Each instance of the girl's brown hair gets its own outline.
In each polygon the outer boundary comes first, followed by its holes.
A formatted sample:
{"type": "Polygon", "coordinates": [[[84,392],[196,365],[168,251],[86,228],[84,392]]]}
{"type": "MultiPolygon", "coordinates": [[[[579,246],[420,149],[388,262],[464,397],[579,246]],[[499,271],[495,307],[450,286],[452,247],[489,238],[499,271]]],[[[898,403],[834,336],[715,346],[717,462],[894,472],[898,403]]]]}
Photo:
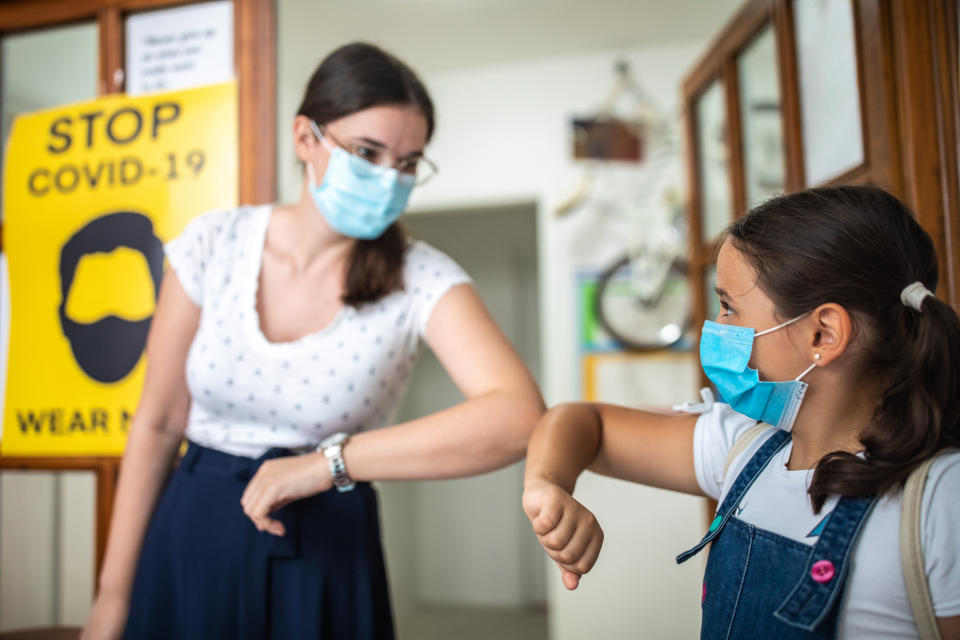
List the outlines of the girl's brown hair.
{"type": "Polygon", "coordinates": [[[882,376],[886,387],[877,403],[872,421],[860,436],[864,456],[838,451],[827,454],[817,463],[809,491],[815,510],[819,511],[828,495],[875,496],[900,486],[915,467],[942,448],[960,445],[960,320],[952,307],[932,296],[924,297],[919,311],[900,302],[903,288],[919,280],[930,292],[936,289],[938,278],[937,260],[932,241],[902,202],[882,189],[865,185],[813,189],[767,201],[730,226],[728,231],[731,244],[743,254],[756,271],[760,288],[772,299],[781,317],[798,317],[829,301],[841,305],[851,314],[861,350],[861,366],[882,376]]]}

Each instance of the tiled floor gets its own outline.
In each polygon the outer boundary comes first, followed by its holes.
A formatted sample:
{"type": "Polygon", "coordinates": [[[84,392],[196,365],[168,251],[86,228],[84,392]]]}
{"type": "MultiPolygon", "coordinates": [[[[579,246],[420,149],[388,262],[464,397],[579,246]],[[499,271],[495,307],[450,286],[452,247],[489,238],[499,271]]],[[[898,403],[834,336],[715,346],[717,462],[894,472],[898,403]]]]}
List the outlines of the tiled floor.
{"type": "Polygon", "coordinates": [[[546,611],[541,610],[493,609],[456,607],[420,607],[408,620],[401,621],[397,640],[548,640],[546,611]]]}

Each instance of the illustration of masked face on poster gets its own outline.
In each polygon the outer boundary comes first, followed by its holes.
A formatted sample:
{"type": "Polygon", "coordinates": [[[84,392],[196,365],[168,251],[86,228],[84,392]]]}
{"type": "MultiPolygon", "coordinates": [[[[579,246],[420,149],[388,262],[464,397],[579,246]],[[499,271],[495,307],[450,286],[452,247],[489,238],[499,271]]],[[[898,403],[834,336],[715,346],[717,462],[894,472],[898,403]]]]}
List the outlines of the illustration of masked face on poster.
{"type": "MultiPolygon", "coordinates": [[[[152,304],[149,315],[136,320],[118,316],[128,314],[130,298],[143,297],[143,291],[133,292],[112,287],[97,292],[98,308],[111,310],[94,319],[76,317],[76,305],[70,303],[75,288],[98,287],[97,283],[83,282],[77,276],[84,261],[121,251],[140,253],[145,261],[153,287],[151,304],[155,303],[161,283],[164,257],[162,243],[155,234],[152,221],[141,213],[123,211],[106,214],[91,221],[71,236],[61,250],[59,267],[61,291],[59,311],[60,324],[78,364],[87,375],[100,382],[109,383],[120,381],[133,370],[144,350],[152,316],[152,304]]],[[[112,260],[112,268],[129,268],[129,261],[112,260]]],[[[142,290],[146,283],[133,279],[142,290]]]]}

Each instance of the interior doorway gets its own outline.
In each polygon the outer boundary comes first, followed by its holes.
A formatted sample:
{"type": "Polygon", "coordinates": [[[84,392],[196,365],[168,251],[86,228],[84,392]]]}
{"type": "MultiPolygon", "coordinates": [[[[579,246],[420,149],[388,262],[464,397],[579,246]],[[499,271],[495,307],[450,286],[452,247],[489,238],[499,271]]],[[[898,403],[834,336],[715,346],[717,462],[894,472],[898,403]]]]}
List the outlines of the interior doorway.
{"type": "MultiPolygon", "coordinates": [[[[384,539],[399,639],[460,638],[543,639],[547,638],[545,562],[520,506],[522,463],[475,478],[411,483],[385,483],[381,486],[384,539]]],[[[536,204],[530,202],[503,206],[406,215],[403,222],[410,233],[448,254],[471,275],[489,310],[537,379],[540,375],[537,228],[536,204]]],[[[397,419],[401,421],[436,411],[461,401],[462,396],[429,350],[419,362],[397,419]]]]}

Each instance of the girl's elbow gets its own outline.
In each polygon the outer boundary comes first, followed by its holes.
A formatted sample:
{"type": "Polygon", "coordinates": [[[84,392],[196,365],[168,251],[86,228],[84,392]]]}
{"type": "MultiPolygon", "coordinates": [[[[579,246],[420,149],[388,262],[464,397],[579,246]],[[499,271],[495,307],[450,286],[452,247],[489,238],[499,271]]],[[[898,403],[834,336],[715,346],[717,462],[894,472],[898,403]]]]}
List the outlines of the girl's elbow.
{"type": "Polygon", "coordinates": [[[545,410],[539,422],[545,424],[555,422],[561,422],[572,418],[576,419],[584,416],[588,413],[595,413],[595,411],[589,403],[579,402],[565,402],[553,406],[545,410]]]}

